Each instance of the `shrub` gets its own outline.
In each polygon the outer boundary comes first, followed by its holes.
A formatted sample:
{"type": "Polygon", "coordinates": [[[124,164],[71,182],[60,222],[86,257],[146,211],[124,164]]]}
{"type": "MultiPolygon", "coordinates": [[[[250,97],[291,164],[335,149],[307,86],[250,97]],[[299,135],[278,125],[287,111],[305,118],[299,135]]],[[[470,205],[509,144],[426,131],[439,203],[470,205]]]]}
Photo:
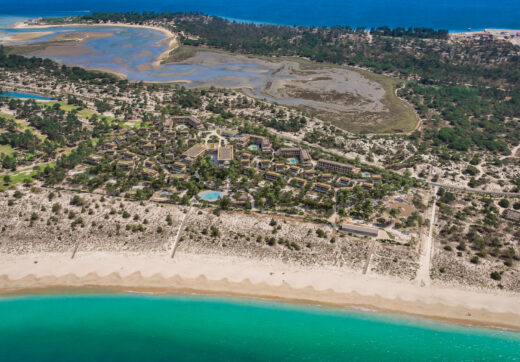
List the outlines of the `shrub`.
{"type": "Polygon", "coordinates": [[[498,204],[500,204],[498,205],[504,208],[508,208],[510,205],[510,204],[509,200],[505,199],[501,199],[498,204]]]}
{"type": "Polygon", "coordinates": [[[490,274],[491,279],[498,281],[502,280],[501,279],[501,274],[499,272],[495,271],[490,274]]]}

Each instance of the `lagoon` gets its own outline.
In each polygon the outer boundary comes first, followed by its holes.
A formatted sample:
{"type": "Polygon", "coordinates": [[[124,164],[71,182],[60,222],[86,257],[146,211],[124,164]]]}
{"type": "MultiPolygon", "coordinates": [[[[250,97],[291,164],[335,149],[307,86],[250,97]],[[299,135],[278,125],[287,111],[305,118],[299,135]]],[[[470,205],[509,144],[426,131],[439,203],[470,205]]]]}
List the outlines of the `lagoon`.
{"type": "Polygon", "coordinates": [[[116,361],[264,361],[271,360],[346,361],[406,361],[512,360],[517,357],[520,349],[520,334],[497,330],[465,327],[402,316],[292,305],[244,299],[191,296],[153,296],[105,294],[101,295],[82,295],[26,296],[0,299],[0,347],[3,361],[91,361],[95,360],[116,361]]]}
{"type": "Polygon", "coordinates": [[[0,92],[0,97],[20,98],[25,99],[46,100],[51,100],[55,99],[53,97],[49,97],[32,94],[19,92],[2,92],[1,94],[0,92]]]}

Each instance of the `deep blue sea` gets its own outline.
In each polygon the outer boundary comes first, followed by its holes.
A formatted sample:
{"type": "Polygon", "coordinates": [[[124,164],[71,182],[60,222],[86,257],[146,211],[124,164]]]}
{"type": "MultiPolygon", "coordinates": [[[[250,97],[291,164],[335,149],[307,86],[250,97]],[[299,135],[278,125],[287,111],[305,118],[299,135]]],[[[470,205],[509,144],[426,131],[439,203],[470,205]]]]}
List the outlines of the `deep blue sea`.
{"type": "Polygon", "coordinates": [[[520,1],[516,0],[283,0],[272,0],[150,0],[1,0],[0,15],[66,15],[100,11],[196,11],[236,19],[290,25],[312,25],[319,26],[342,25],[368,27],[386,25],[393,27],[400,26],[418,26],[452,30],[464,30],[468,28],[503,28],[520,29],[520,1]]]}
{"type": "Polygon", "coordinates": [[[239,299],[218,299],[207,297],[159,297],[123,295],[85,295],[81,296],[29,296],[0,299],[0,360],[5,361],[128,361],[314,361],[477,361],[518,360],[520,356],[520,334],[503,331],[464,327],[417,319],[383,314],[323,309],[306,306],[291,306],[283,304],[239,299]]]}

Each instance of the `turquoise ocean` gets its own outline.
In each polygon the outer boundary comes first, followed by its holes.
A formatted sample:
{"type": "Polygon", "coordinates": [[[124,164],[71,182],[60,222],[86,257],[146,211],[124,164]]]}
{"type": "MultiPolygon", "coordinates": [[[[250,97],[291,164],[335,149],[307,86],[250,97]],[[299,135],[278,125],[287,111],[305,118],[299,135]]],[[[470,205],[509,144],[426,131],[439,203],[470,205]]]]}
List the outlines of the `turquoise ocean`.
{"type": "Polygon", "coordinates": [[[245,299],[225,299],[197,296],[178,296],[172,297],[117,294],[97,295],[67,295],[11,297],[0,299],[0,360],[5,361],[271,361],[462,361],[520,360],[520,334],[506,331],[466,327],[408,317],[365,312],[338,310],[307,306],[294,306],[278,303],[245,299]]]}
{"type": "Polygon", "coordinates": [[[468,28],[520,28],[520,2],[516,0],[338,0],[262,0],[258,1],[244,0],[145,0],[19,0],[1,0],[0,5],[0,14],[16,16],[56,16],[108,11],[120,12],[125,11],[153,11],[160,12],[195,11],[235,19],[250,21],[289,25],[311,25],[320,26],[343,25],[367,27],[386,25],[393,27],[400,26],[413,26],[439,28],[450,30],[464,30],[468,28]]]}

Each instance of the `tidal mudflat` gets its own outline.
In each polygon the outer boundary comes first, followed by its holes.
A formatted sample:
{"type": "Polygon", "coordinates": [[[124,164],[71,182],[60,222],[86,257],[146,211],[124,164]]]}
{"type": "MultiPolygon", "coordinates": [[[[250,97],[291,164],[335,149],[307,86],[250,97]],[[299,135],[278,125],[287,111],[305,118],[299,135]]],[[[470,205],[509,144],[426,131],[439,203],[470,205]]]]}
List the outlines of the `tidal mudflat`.
{"type": "Polygon", "coordinates": [[[179,82],[191,87],[215,87],[239,89],[248,95],[292,106],[303,108],[310,113],[332,121],[339,126],[354,131],[364,130],[370,132],[407,131],[413,128],[415,119],[412,112],[394,94],[394,83],[383,77],[349,68],[320,65],[296,59],[258,58],[212,51],[207,49],[191,49],[190,54],[180,61],[157,61],[172,51],[171,44],[163,33],[154,29],[116,26],[73,26],[46,28],[45,36],[33,37],[28,35],[35,31],[41,34],[42,28],[4,29],[5,34],[0,41],[15,46],[15,51],[31,56],[50,58],[64,64],[109,71],[125,77],[131,81],[160,82],[179,82]],[[11,41],[14,39],[31,39],[26,41],[11,41]],[[412,120],[404,123],[398,119],[412,120]]]}

